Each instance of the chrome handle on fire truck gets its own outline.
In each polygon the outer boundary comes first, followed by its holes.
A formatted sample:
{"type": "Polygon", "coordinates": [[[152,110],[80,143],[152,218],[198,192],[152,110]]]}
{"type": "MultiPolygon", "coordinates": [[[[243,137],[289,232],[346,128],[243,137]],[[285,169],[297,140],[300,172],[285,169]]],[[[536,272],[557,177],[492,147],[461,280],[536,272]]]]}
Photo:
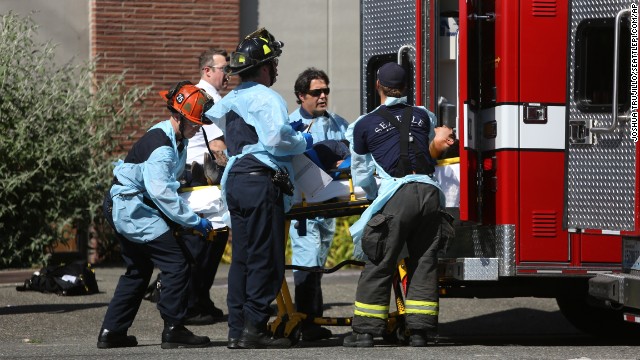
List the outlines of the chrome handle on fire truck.
{"type": "Polygon", "coordinates": [[[495,20],[495,13],[491,12],[489,12],[484,15],[472,14],[471,14],[467,17],[471,20],[485,20],[490,22],[495,20]]]}
{"type": "Polygon", "coordinates": [[[617,14],[615,18],[614,35],[614,48],[613,71],[613,80],[612,103],[612,124],[608,127],[595,127],[590,129],[591,133],[609,133],[614,131],[617,127],[619,120],[625,121],[629,119],[629,115],[618,115],[618,80],[619,68],[618,63],[620,36],[620,20],[623,15],[630,15],[630,9],[622,9],[617,14]]]}
{"type": "Polygon", "coordinates": [[[414,50],[415,53],[415,47],[412,45],[404,45],[400,47],[397,54],[397,63],[402,66],[402,57],[403,53],[410,50],[414,50]]]}

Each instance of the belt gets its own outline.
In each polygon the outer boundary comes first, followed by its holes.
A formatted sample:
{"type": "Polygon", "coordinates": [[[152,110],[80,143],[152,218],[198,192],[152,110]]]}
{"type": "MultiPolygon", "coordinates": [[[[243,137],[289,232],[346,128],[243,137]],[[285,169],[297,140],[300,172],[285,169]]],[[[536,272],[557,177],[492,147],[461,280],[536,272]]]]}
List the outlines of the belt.
{"type": "Polygon", "coordinates": [[[237,173],[235,174],[243,174],[255,176],[271,176],[273,175],[273,171],[251,171],[253,172],[237,173]]]}

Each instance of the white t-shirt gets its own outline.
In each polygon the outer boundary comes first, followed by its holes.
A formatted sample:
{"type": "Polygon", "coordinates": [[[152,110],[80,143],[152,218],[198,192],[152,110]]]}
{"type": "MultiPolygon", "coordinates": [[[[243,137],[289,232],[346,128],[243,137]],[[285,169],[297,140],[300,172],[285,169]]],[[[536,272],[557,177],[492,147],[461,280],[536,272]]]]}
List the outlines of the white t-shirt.
{"type": "MultiPolygon", "coordinates": [[[[203,131],[206,131],[207,139],[210,141],[221,137],[223,134],[222,130],[214,124],[209,125],[204,125],[201,130],[196,133],[193,138],[189,139],[189,144],[187,148],[187,158],[186,163],[190,164],[194,161],[203,164],[204,154],[207,150],[204,138],[203,131]]],[[[214,102],[218,102],[221,98],[216,89],[210,84],[204,80],[201,79],[200,81],[196,86],[206,91],[214,100],[214,102]]]]}

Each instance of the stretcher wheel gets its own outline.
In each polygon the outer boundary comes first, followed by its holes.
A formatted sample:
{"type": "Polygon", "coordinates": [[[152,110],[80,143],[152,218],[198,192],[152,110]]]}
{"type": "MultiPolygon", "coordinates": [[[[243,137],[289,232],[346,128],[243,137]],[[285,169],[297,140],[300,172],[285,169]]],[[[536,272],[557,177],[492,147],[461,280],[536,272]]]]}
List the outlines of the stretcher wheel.
{"type": "Polygon", "coordinates": [[[387,330],[383,336],[383,340],[387,343],[401,345],[409,345],[409,335],[405,325],[404,318],[403,316],[396,316],[388,319],[388,323],[387,330]]]}
{"type": "MultiPolygon", "coordinates": [[[[302,323],[297,321],[297,324],[292,328],[287,337],[291,342],[291,345],[294,346],[300,341],[302,332],[302,323]]],[[[290,321],[284,321],[278,325],[273,333],[273,337],[280,338],[285,337],[285,330],[288,324],[290,324],[290,321]]]]}

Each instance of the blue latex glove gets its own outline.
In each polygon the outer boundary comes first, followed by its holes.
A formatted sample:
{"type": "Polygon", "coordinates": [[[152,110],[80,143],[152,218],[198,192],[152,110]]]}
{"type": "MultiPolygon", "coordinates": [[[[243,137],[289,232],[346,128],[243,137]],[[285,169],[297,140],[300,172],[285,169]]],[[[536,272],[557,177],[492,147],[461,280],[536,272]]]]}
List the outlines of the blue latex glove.
{"type": "Polygon", "coordinates": [[[205,218],[201,218],[199,223],[195,226],[192,228],[197,232],[198,232],[206,239],[208,236],[209,232],[213,230],[213,226],[209,220],[205,218]]]}
{"type": "Polygon", "coordinates": [[[303,136],[307,143],[306,150],[308,150],[312,148],[313,143],[313,139],[311,134],[307,133],[302,133],[303,136]]]}
{"type": "MultiPolygon", "coordinates": [[[[347,158],[343,160],[343,161],[337,168],[337,169],[341,170],[348,169],[346,170],[350,169],[351,163],[351,156],[348,156],[347,158]]],[[[332,179],[338,179],[342,173],[341,171],[339,172],[335,172],[332,177],[334,178],[332,179]]]]}
{"type": "Polygon", "coordinates": [[[303,131],[306,129],[306,125],[303,122],[301,118],[300,120],[296,121],[290,123],[290,126],[296,131],[303,131]]]}

